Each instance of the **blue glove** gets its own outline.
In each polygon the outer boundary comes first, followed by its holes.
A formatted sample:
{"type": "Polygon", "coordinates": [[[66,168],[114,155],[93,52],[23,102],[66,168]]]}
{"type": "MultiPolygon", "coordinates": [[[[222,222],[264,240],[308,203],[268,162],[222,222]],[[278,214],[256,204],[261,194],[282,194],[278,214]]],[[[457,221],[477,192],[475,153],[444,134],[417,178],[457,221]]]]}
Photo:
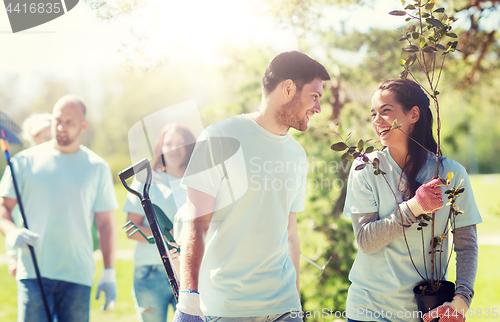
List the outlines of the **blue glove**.
{"type": "Polygon", "coordinates": [[[102,273],[97,283],[96,300],[99,300],[101,291],[105,293],[105,302],[103,306],[101,306],[101,310],[106,310],[109,306],[112,310],[115,305],[117,297],[116,272],[114,268],[105,268],[102,273]]]}
{"type": "Polygon", "coordinates": [[[205,318],[200,308],[200,298],[198,293],[187,292],[182,290],[179,295],[179,300],[176,307],[176,310],[173,322],[205,322],[205,318]]]}

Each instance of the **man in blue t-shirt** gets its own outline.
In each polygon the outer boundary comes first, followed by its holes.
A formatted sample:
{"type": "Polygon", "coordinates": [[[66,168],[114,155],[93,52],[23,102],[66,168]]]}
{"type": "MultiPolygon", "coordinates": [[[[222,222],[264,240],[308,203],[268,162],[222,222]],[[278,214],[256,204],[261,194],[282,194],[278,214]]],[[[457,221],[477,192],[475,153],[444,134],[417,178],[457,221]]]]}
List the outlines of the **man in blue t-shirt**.
{"type": "Polygon", "coordinates": [[[43,286],[51,313],[59,321],[89,321],[90,294],[95,268],[92,256],[93,246],[91,227],[95,216],[101,250],[103,255],[104,269],[98,282],[97,297],[104,291],[106,297],[103,309],[114,305],[116,298],[116,275],[114,267],[114,257],[116,245],[116,232],[114,212],[118,205],[114,191],[112,177],[108,164],[99,156],[84,146],[80,145],[80,134],[87,126],[85,105],[74,95],[65,95],[55,105],[53,111],[52,132],[52,140],[18,153],[12,159],[12,166],[15,173],[29,229],[15,227],[11,214],[17,202],[10,169],[6,168],[0,184],[0,231],[5,235],[6,241],[10,246],[20,249],[16,278],[18,282],[18,321],[45,321],[46,317],[42,300],[28,246],[33,246],[42,278],[43,286]]]}
{"type": "Polygon", "coordinates": [[[175,321],[190,321],[203,319],[221,321],[301,321],[296,311],[301,310],[299,291],[299,268],[300,250],[296,218],[296,212],[304,211],[307,170],[306,152],[287,132],[291,127],[305,132],[310,117],[321,111],[319,102],[323,92],[323,80],[331,79],[325,68],[318,62],[299,52],[293,51],[280,54],[271,60],[264,75],[262,101],[254,112],[230,118],[208,127],[200,136],[181,184],[187,185],[187,204],[182,208],[182,219],[181,286],[175,321]]]}

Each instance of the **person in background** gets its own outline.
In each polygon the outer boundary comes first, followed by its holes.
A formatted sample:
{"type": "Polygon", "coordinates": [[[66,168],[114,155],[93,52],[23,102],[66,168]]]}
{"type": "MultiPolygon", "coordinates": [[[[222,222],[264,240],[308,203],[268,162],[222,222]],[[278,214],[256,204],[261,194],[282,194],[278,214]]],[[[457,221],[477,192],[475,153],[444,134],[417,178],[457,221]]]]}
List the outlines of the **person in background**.
{"type": "MultiPolygon", "coordinates": [[[[30,147],[49,141],[52,137],[51,132],[51,122],[52,116],[48,113],[42,113],[40,114],[33,114],[23,121],[22,127],[23,139],[28,143],[30,147]]],[[[11,247],[5,242],[6,251],[8,258],[8,270],[9,274],[15,277],[17,268],[17,260],[18,252],[15,247],[11,247]]],[[[12,213],[12,217],[17,227],[22,227],[22,217],[17,204],[12,213]]]]}
{"type": "Polygon", "coordinates": [[[29,147],[31,147],[43,143],[52,139],[51,128],[51,123],[52,115],[48,113],[41,113],[39,114],[34,114],[30,115],[27,119],[25,119],[22,125],[22,131],[24,140],[29,143],[29,147]]]}
{"type": "MultiPolygon", "coordinates": [[[[161,129],[154,148],[155,157],[152,163],[153,179],[150,189],[150,198],[153,203],[160,207],[170,220],[174,223],[174,217],[177,211],[186,201],[186,190],[179,185],[180,180],[183,176],[192,153],[195,141],[195,137],[187,127],[173,123],[169,123],[161,129]]],[[[147,322],[166,322],[169,304],[175,309],[176,303],[174,296],[170,287],[167,275],[155,244],[149,244],[141,234],[136,233],[128,238],[136,240],[136,245],[134,253],[134,277],[132,295],[140,321],[147,322]]],[[[132,222],[147,236],[153,236],[139,199],[128,192],[126,201],[122,209],[127,215],[127,220],[132,222]]],[[[136,177],[130,186],[137,191],[143,191],[144,183],[136,177]]],[[[170,252],[178,272],[179,268],[178,258],[179,254],[173,248],[170,252]]]]}
{"type": "Polygon", "coordinates": [[[30,255],[28,245],[33,246],[37,257],[43,284],[51,314],[59,321],[85,322],[89,320],[91,286],[94,282],[95,263],[92,256],[93,250],[91,227],[94,214],[99,235],[99,241],[102,252],[104,268],[97,284],[96,299],[104,291],[106,299],[102,309],[113,307],[116,300],[116,273],[114,267],[114,260],[116,245],[116,231],[114,211],[118,206],[115,194],[111,172],[108,165],[103,159],[80,143],[81,133],[88,127],[85,104],[75,95],[66,95],[57,101],[53,109],[51,130],[53,138],[49,141],[17,153],[12,159],[13,168],[17,175],[20,195],[22,200],[29,229],[19,228],[14,224],[11,214],[17,202],[9,169],[5,171],[0,184],[0,231],[4,234],[8,244],[21,250],[19,258],[16,277],[18,285],[18,321],[34,322],[45,321],[44,307],[30,255]]]}

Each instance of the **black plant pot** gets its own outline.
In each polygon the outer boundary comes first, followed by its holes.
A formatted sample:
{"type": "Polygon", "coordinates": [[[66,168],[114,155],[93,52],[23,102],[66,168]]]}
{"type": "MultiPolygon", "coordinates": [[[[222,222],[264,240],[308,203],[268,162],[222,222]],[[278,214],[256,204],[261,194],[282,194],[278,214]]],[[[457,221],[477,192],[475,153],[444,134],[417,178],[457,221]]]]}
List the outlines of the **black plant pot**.
{"type": "MultiPolygon", "coordinates": [[[[435,293],[431,293],[428,291],[424,291],[427,294],[421,295],[422,291],[420,290],[420,286],[424,286],[428,283],[424,281],[416,285],[413,290],[419,311],[422,312],[422,315],[439,306],[446,302],[451,302],[453,299],[455,291],[455,283],[448,281],[442,281],[442,285],[439,290],[435,293]]],[[[435,322],[439,321],[439,318],[435,318],[430,322],[435,322]]],[[[423,322],[422,318],[419,320],[423,322]]]]}

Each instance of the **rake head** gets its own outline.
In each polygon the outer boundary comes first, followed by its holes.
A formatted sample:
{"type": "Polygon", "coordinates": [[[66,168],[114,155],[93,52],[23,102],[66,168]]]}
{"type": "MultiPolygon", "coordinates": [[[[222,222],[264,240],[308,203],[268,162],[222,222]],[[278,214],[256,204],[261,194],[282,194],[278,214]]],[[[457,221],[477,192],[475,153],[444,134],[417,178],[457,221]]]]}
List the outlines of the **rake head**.
{"type": "Polygon", "coordinates": [[[21,136],[22,132],[21,128],[9,117],[4,113],[0,111],[0,130],[3,130],[5,133],[5,137],[4,139],[8,142],[12,144],[15,144],[22,145],[22,140],[21,136]]]}

